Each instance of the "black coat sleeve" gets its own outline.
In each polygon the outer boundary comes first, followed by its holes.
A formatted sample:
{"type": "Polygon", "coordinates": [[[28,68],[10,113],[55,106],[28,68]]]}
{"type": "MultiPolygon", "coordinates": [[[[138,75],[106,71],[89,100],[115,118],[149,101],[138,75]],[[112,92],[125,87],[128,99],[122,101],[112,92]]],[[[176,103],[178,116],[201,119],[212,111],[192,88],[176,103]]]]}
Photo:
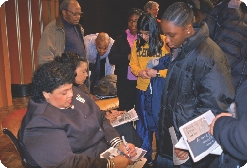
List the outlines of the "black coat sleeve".
{"type": "Polygon", "coordinates": [[[245,113],[241,118],[240,120],[235,119],[231,117],[220,117],[220,118],[216,120],[214,127],[214,136],[219,144],[234,157],[238,159],[245,160],[247,160],[247,114],[245,113]]]}

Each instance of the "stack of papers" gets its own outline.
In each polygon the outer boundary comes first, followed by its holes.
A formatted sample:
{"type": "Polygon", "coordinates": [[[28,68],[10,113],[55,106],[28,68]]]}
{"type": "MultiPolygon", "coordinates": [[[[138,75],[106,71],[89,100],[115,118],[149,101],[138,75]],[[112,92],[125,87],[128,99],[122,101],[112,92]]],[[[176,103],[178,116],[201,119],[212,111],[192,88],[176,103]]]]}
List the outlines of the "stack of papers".
{"type": "Polygon", "coordinates": [[[132,109],[127,112],[117,117],[117,119],[113,122],[110,124],[114,127],[115,127],[123,124],[129,122],[139,120],[138,116],[135,110],[133,109],[132,109]]]}
{"type": "MultiPolygon", "coordinates": [[[[141,148],[137,148],[136,146],[136,151],[137,155],[133,157],[129,158],[129,159],[133,161],[135,163],[132,165],[130,165],[126,168],[142,168],[146,161],[146,157],[145,159],[144,157],[146,153],[146,151],[141,148]]],[[[123,153],[119,150],[119,149],[111,147],[104,152],[100,154],[101,159],[102,158],[111,159],[123,153]]]]}
{"type": "Polygon", "coordinates": [[[179,128],[180,131],[182,135],[182,137],[179,141],[175,146],[176,148],[185,149],[189,150],[191,156],[194,162],[196,162],[200,160],[209,154],[214,154],[219,155],[223,152],[220,146],[216,141],[214,137],[208,132],[210,127],[209,126],[214,118],[215,118],[214,114],[209,110],[200,116],[185,124],[179,128]]]}

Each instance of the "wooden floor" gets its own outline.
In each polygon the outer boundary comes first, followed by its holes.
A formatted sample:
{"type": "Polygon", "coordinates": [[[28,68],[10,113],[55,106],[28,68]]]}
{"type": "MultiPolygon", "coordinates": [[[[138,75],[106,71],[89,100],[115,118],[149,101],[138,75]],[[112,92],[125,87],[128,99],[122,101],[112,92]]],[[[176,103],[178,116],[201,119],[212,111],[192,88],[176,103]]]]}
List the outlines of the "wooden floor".
{"type": "MultiPolygon", "coordinates": [[[[1,131],[0,132],[0,159],[2,164],[8,168],[24,168],[21,163],[21,159],[17,151],[9,138],[1,131]]],[[[2,119],[9,114],[15,111],[16,110],[21,109],[27,107],[29,97],[23,97],[19,98],[14,98],[13,101],[13,105],[12,107],[8,107],[0,108],[0,123],[2,123],[2,119]]],[[[156,147],[155,140],[154,139],[153,148],[153,158],[154,158],[156,151],[155,145],[156,147]]]]}
{"type": "MultiPolygon", "coordinates": [[[[10,139],[5,135],[4,135],[2,131],[0,131],[0,158],[1,162],[5,167],[10,168],[24,168],[21,163],[21,159],[17,151],[14,147],[10,139]]],[[[25,107],[27,107],[27,105],[29,98],[27,97],[23,97],[21,98],[14,98],[13,101],[13,105],[12,107],[8,107],[0,108],[0,123],[2,123],[2,119],[9,114],[15,111],[16,110],[21,109],[25,107]]]]}

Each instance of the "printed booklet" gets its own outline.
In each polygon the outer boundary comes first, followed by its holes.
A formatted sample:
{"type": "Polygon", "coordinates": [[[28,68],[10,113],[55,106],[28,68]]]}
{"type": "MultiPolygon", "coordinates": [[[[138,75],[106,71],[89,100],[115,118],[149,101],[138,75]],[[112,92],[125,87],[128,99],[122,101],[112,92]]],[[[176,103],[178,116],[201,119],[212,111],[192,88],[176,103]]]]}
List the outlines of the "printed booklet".
{"type": "MultiPolygon", "coordinates": [[[[214,137],[209,132],[210,125],[212,121],[215,117],[213,113],[210,110],[205,113],[180,127],[179,129],[181,133],[185,143],[187,147],[194,162],[196,162],[200,160],[209,154],[212,153],[221,155],[219,154],[223,151],[222,150],[220,146],[216,141],[214,137]],[[215,151],[214,150],[218,152],[214,153],[215,151]]],[[[179,148],[177,144],[174,146],[179,148]]]]}

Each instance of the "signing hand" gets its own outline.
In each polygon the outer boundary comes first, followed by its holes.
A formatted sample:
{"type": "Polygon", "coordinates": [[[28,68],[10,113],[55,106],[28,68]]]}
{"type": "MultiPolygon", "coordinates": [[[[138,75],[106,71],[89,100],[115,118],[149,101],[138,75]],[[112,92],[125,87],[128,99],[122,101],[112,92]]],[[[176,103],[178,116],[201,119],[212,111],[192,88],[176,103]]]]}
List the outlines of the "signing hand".
{"type": "Polygon", "coordinates": [[[130,143],[128,143],[126,144],[127,148],[126,150],[126,146],[125,148],[124,143],[121,143],[119,147],[118,147],[120,151],[121,151],[127,156],[131,157],[136,156],[137,153],[136,152],[135,145],[130,143]],[[127,150],[128,148],[128,152],[127,150]]]}

